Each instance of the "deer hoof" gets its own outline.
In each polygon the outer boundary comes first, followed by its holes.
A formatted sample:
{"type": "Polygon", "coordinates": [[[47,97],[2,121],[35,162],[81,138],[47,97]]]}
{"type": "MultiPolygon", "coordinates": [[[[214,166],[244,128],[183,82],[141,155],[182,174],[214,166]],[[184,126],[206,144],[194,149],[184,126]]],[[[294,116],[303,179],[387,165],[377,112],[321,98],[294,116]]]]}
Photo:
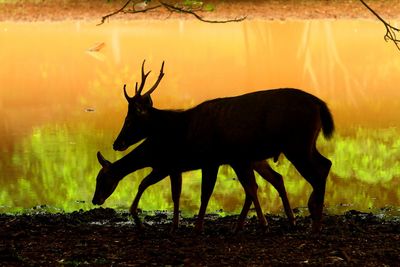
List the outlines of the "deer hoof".
{"type": "Polygon", "coordinates": [[[264,225],[261,225],[260,229],[261,231],[261,233],[269,233],[270,230],[268,224],[264,225]]]}
{"type": "Polygon", "coordinates": [[[312,225],[311,234],[314,235],[319,235],[321,232],[322,227],[321,222],[313,222],[312,225]]]}
{"type": "Polygon", "coordinates": [[[140,230],[144,230],[145,228],[145,227],[138,216],[136,215],[138,214],[132,215],[133,217],[133,219],[137,229],[140,230]]]}
{"type": "Polygon", "coordinates": [[[194,228],[194,232],[197,234],[202,234],[204,232],[204,228],[202,223],[196,223],[194,228]]]}
{"type": "Polygon", "coordinates": [[[289,220],[289,224],[291,227],[295,227],[296,225],[296,220],[297,219],[293,218],[289,220]]]}
{"type": "Polygon", "coordinates": [[[236,234],[240,233],[243,229],[243,224],[239,224],[239,223],[235,225],[232,231],[235,235],[236,234]]]}
{"type": "Polygon", "coordinates": [[[177,231],[179,227],[179,226],[175,224],[172,224],[170,231],[170,234],[175,234],[177,231]]]}

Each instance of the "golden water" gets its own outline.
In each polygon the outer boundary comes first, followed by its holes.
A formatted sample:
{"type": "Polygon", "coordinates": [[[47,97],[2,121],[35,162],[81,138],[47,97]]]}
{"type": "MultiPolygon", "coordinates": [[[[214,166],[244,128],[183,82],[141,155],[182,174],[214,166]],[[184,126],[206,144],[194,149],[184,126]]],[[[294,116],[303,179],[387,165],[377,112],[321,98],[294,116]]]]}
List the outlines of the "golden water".
{"type": "MultiPolygon", "coordinates": [[[[75,21],[28,23],[0,22],[0,211],[11,211],[43,204],[66,210],[93,207],[90,203],[99,166],[95,154],[99,149],[112,161],[123,155],[112,151],[111,145],[123,122],[127,104],[122,93],[122,87],[125,82],[132,93],[134,83],[140,79],[141,62],[146,58],[146,68],[153,71],[148,80],[149,86],[155,81],[161,62],[165,60],[165,77],[153,95],[153,103],[160,108],[187,108],[211,98],[236,95],[247,92],[270,88],[289,87],[301,88],[318,96],[328,103],[335,117],[337,132],[332,141],[319,140],[319,150],[334,162],[327,186],[326,208],[363,209],[399,205],[400,193],[400,127],[400,54],[392,44],[383,41],[384,28],[379,22],[350,20],[270,21],[249,20],[244,22],[220,25],[202,23],[197,21],[166,20],[162,21],[111,22],[97,28],[96,22],[79,22],[75,21]]],[[[223,209],[228,212],[238,212],[245,196],[230,167],[222,167],[208,211],[223,209]]],[[[277,164],[270,164],[284,176],[292,207],[305,206],[311,188],[282,156],[277,164]]],[[[135,194],[139,183],[149,169],[145,169],[130,175],[122,181],[116,191],[106,202],[106,206],[127,207],[135,194]]],[[[199,205],[200,193],[200,171],[185,173],[181,203],[182,211],[187,214],[195,213],[199,205]]],[[[167,179],[145,191],[140,206],[144,209],[170,209],[172,205],[170,200],[169,183],[167,179]]],[[[259,179],[259,193],[265,211],[279,212],[282,208],[278,195],[270,185],[259,179]]]]}

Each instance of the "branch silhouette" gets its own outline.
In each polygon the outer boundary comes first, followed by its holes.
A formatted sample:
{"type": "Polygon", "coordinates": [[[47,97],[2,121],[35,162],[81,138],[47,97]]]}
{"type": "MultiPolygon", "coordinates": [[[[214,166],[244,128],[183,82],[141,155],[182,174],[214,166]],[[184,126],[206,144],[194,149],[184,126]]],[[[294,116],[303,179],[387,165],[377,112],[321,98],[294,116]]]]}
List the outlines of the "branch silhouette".
{"type": "Polygon", "coordinates": [[[248,17],[247,16],[243,16],[238,18],[223,20],[211,20],[203,18],[203,17],[196,13],[197,10],[190,10],[185,8],[159,1],[160,4],[155,6],[149,7],[142,10],[135,10],[133,9],[129,10],[125,10],[128,5],[132,2],[132,0],[128,0],[121,8],[102,17],[100,22],[97,26],[101,25],[108,19],[113,16],[118,14],[119,13],[128,13],[132,14],[137,13],[142,13],[159,8],[163,7],[172,13],[174,12],[179,13],[191,14],[192,15],[197,19],[203,22],[208,23],[220,23],[239,22],[244,20],[248,17]]]}
{"type": "Polygon", "coordinates": [[[395,44],[398,50],[400,51],[400,39],[397,39],[396,33],[400,33],[400,29],[395,27],[391,25],[387,22],[375,11],[370,7],[362,0],[359,1],[372,13],[383,23],[386,29],[386,34],[384,35],[384,39],[386,42],[391,41],[395,44]]]}
{"type": "Polygon", "coordinates": [[[239,18],[224,20],[211,20],[205,19],[197,14],[196,12],[189,10],[184,9],[179,7],[168,4],[160,1],[161,6],[162,5],[170,11],[172,12],[176,12],[190,14],[197,18],[199,20],[203,22],[210,23],[220,23],[239,22],[245,20],[247,16],[243,16],[239,18]]]}
{"type": "Polygon", "coordinates": [[[128,0],[121,8],[117,10],[102,17],[101,21],[97,26],[101,25],[108,19],[112,16],[113,16],[123,11],[128,5],[132,0],[128,0]]]}
{"type": "MultiPolygon", "coordinates": [[[[189,9],[175,5],[159,1],[159,5],[152,6],[141,10],[129,9],[131,10],[125,10],[129,3],[133,2],[132,0],[128,0],[121,8],[102,17],[100,22],[98,26],[103,24],[107,20],[111,17],[119,13],[132,14],[138,13],[142,13],[159,8],[163,7],[172,13],[174,12],[179,13],[183,13],[193,15],[197,19],[203,22],[208,23],[220,23],[239,22],[245,20],[248,16],[243,16],[238,18],[223,20],[212,20],[206,19],[201,16],[194,10],[189,9]]],[[[386,32],[384,36],[384,39],[386,42],[391,41],[393,42],[400,52],[400,39],[398,39],[397,34],[400,34],[400,29],[393,26],[385,20],[373,9],[363,0],[359,1],[375,16],[383,23],[386,29],[386,32]]]]}

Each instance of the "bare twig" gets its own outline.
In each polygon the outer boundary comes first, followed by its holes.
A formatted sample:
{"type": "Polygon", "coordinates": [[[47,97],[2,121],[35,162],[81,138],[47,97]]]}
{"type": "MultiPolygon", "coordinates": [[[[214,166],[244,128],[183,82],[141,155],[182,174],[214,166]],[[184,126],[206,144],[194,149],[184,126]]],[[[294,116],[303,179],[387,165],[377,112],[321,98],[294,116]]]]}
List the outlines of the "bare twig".
{"type": "Polygon", "coordinates": [[[101,22],[96,26],[102,25],[105,21],[106,20],[110,17],[115,15],[123,11],[128,5],[132,0],[128,0],[121,8],[113,12],[102,17],[101,22]]]}
{"type": "Polygon", "coordinates": [[[359,1],[372,13],[383,23],[386,29],[386,34],[384,35],[384,39],[387,43],[387,41],[392,41],[396,46],[399,51],[400,51],[400,39],[397,39],[396,33],[400,33],[400,29],[395,27],[391,25],[387,22],[376,12],[370,7],[362,0],[359,1]]]}
{"type": "Polygon", "coordinates": [[[115,15],[119,13],[128,13],[132,14],[137,13],[142,13],[155,9],[162,7],[166,8],[166,9],[172,13],[174,12],[190,14],[194,16],[199,20],[203,22],[210,23],[221,23],[238,22],[242,21],[246,19],[246,16],[241,17],[233,19],[223,20],[211,20],[205,19],[199,15],[193,10],[189,10],[169,4],[160,1],[160,5],[158,5],[141,10],[124,10],[132,0],[128,0],[121,8],[117,10],[102,17],[101,21],[98,25],[98,26],[103,24],[106,20],[115,15]]]}
{"type": "Polygon", "coordinates": [[[147,11],[156,9],[162,7],[162,5],[158,5],[151,7],[141,10],[127,10],[125,11],[123,10],[120,12],[133,14],[136,13],[142,13],[147,12],[147,11]]]}
{"type": "Polygon", "coordinates": [[[160,1],[161,6],[162,5],[170,11],[173,12],[185,13],[190,14],[194,16],[199,20],[203,22],[210,23],[221,23],[238,22],[242,21],[246,19],[246,16],[241,17],[239,18],[224,20],[211,20],[205,19],[197,14],[196,12],[188,10],[171,5],[160,1]]]}

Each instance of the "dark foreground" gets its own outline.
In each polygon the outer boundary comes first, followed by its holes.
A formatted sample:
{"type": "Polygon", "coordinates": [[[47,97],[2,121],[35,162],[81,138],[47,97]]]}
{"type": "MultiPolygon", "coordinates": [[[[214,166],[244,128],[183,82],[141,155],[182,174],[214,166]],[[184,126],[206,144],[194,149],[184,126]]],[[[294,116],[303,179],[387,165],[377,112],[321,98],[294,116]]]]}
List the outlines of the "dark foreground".
{"type": "Polygon", "coordinates": [[[0,266],[77,266],[81,265],[94,266],[222,266],[299,265],[318,265],[389,266],[400,266],[400,234],[399,219],[383,220],[371,214],[350,211],[343,215],[333,215],[324,217],[324,229],[320,236],[309,236],[309,218],[299,217],[297,229],[289,229],[285,218],[277,216],[267,216],[270,226],[269,232],[264,233],[258,230],[256,218],[249,219],[244,231],[235,235],[230,231],[236,220],[236,216],[221,217],[217,216],[208,216],[205,228],[205,233],[201,235],[193,234],[193,219],[182,219],[181,227],[175,234],[169,234],[170,222],[166,214],[160,213],[145,218],[146,228],[143,233],[138,232],[127,213],[120,213],[110,209],[95,209],[90,211],[54,214],[44,213],[32,215],[8,215],[0,214],[0,266]]]}

